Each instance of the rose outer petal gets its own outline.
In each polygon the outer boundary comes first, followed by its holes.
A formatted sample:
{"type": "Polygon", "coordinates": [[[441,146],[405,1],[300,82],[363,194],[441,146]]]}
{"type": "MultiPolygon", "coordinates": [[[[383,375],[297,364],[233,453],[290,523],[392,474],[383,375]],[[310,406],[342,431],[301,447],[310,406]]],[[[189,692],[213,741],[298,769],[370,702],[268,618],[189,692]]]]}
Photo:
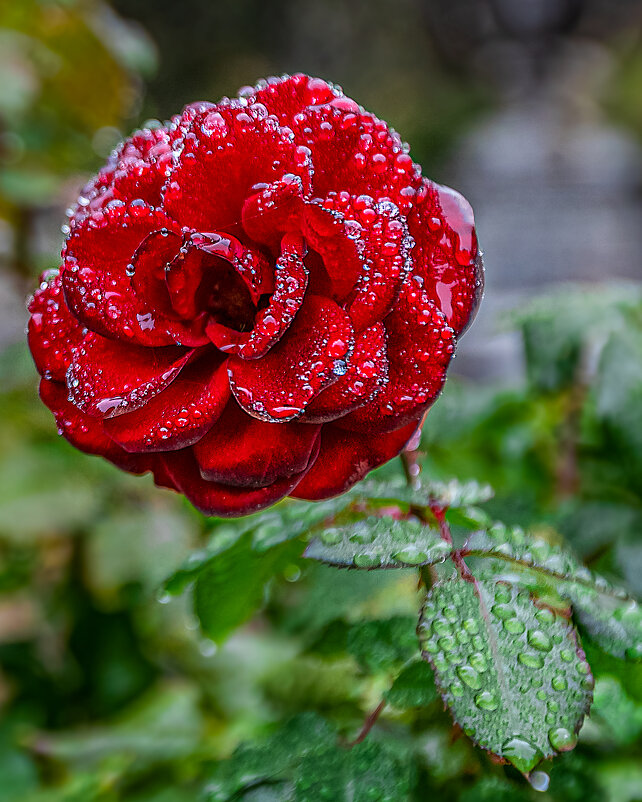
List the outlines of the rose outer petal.
{"type": "Polygon", "coordinates": [[[292,497],[310,500],[321,500],[344,492],[365,476],[368,472],[389,460],[398,454],[412,437],[418,426],[419,421],[415,420],[398,430],[374,437],[368,433],[350,432],[327,423],[322,429],[319,456],[306,475],[290,494],[292,497]]]}
{"type": "Polygon", "coordinates": [[[29,303],[28,341],[31,352],[38,371],[44,377],[64,382],[67,370],[71,361],[71,354],[73,347],[81,343],[85,333],[83,328],[69,310],[64,298],[60,273],[55,270],[42,274],[40,286],[29,303]]]}
{"type": "MultiPolygon", "coordinates": [[[[307,469],[298,474],[286,477],[264,487],[251,488],[245,487],[235,487],[227,484],[207,481],[202,478],[197,462],[191,449],[186,449],[162,455],[163,470],[156,481],[163,486],[171,486],[183,493],[196,508],[206,515],[225,517],[233,517],[251,514],[272,505],[290,493],[302,479],[307,469]]],[[[311,463],[315,460],[318,452],[318,442],[311,456],[311,463]]]]}
{"type": "Polygon", "coordinates": [[[417,242],[413,253],[414,265],[413,272],[422,279],[424,289],[428,295],[442,311],[448,323],[459,336],[472,321],[483,292],[483,269],[475,232],[473,211],[468,202],[456,191],[424,179],[420,200],[409,215],[408,221],[410,232],[417,242]]]}
{"type": "Polygon", "coordinates": [[[116,442],[130,452],[155,452],[177,450],[194,444],[205,435],[222,413],[231,395],[225,362],[215,353],[206,353],[184,367],[176,378],[142,407],[136,410],[104,420],[104,431],[116,442]]]}
{"type": "Polygon", "coordinates": [[[186,364],[194,352],[179,347],[145,348],[112,341],[90,331],[80,345],[72,348],[72,360],[67,376],[71,400],[82,411],[96,417],[111,417],[143,406],[172,382],[186,364]]]}
{"type": "Polygon", "coordinates": [[[102,456],[124,470],[136,473],[143,473],[152,467],[153,459],[146,455],[129,454],[105,434],[100,420],[85,414],[69,401],[67,387],[61,383],[42,379],[40,383],[40,396],[44,404],[51,410],[54,415],[59,431],[72,446],[86,453],[102,456]]]}
{"type": "Polygon", "coordinates": [[[193,451],[204,479],[236,486],[261,487],[302,472],[309,464],[318,439],[320,427],[295,422],[274,424],[256,420],[245,413],[233,400],[227,407],[224,413],[207,435],[195,445],[193,451]]]}
{"type": "Polygon", "coordinates": [[[342,375],[354,345],[353,328],[347,315],[334,301],[309,294],[285,337],[260,360],[248,361],[236,356],[230,357],[228,371],[233,393],[240,406],[253,417],[276,423],[292,420],[299,416],[313,398],[342,375]]]}

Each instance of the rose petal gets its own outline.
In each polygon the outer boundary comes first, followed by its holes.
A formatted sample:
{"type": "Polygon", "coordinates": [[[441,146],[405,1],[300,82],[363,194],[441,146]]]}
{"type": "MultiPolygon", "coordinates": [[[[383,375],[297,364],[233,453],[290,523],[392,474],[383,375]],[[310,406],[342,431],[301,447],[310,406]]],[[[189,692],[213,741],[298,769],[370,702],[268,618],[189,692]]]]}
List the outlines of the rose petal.
{"type": "Polygon", "coordinates": [[[78,204],[72,214],[72,220],[77,222],[114,201],[128,201],[134,199],[140,199],[153,206],[159,205],[161,198],[161,191],[166,178],[166,172],[171,165],[172,155],[172,133],[162,126],[152,129],[145,129],[137,132],[123,142],[110,157],[106,166],[81,190],[78,204]]]}
{"type": "Polygon", "coordinates": [[[299,218],[302,208],[304,191],[302,179],[297,175],[289,173],[278,180],[266,186],[259,184],[254,192],[248,196],[244,202],[242,213],[243,230],[251,239],[269,248],[275,255],[279,254],[283,235],[299,228],[299,218]]]}
{"type": "Polygon", "coordinates": [[[71,361],[71,352],[73,347],[81,343],[85,333],[82,327],[68,309],[63,294],[61,277],[59,271],[48,271],[41,276],[40,284],[29,304],[28,341],[33,358],[39,373],[44,377],[64,382],[67,370],[71,361]]]}
{"type": "Polygon", "coordinates": [[[71,400],[80,410],[97,417],[111,417],[139,408],[164,389],[174,380],[194,352],[179,347],[145,348],[112,341],[89,331],[81,344],[72,349],[72,360],[67,376],[71,400]]]}
{"type": "Polygon", "coordinates": [[[298,417],[312,399],[323,389],[335,381],[345,370],[345,366],[354,345],[353,329],[347,314],[334,302],[314,295],[309,295],[284,338],[260,360],[248,361],[236,356],[230,357],[228,370],[233,393],[241,407],[254,417],[271,422],[283,422],[298,417]]]}
{"type": "Polygon", "coordinates": [[[73,313],[84,325],[104,336],[150,346],[161,346],[178,342],[191,345],[202,343],[202,337],[192,336],[189,324],[169,319],[133,293],[128,273],[134,253],[149,233],[163,229],[175,230],[177,225],[159,209],[155,209],[135,200],[128,206],[109,208],[92,214],[73,228],[63,251],[63,285],[68,306],[73,313]]]}
{"type": "Polygon", "coordinates": [[[270,117],[265,106],[259,103],[248,106],[239,100],[221,105],[196,116],[181,141],[182,149],[176,161],[171,178],[164,190],[164,205],[168,212],[183,225],[198,231],[223,231],[237,236],[242,232],[241,216],[244,200],[257,183],[271,183],[282,178],[287,173],[296,173],[309,185],[310,177],[309,150],[298,152],[289,132],[280,127],[276,117],[270,117]]]}
{"type": "Polygon", "coordinates": [[[324,423],[335,420],[370,402],[380,393],[387,382],[389,366],[386,351],[386,334],[384,325],[379,323],[364,331],[358,337],[345,374],[339,378],[337,382],[321,392],[307,407],[302,420],[308,423],[324,423]]]}
{"type": "Polygon", "coordinates": [[[455,191],[424,179],[420,201],[413,209],[408,219],[410,231],[416,242],[414,253],[414,273],[422,278],[425,291],[442,311],[448,323],[459,336],[472,321],[483,292],[483,269],[475,232],[473,211],[467,201],[455,191]]]}
{"type": "Polygon", "coordinates": [[[222,413],[231,395],[226,367],[220,356],[214,352],[209,352],[184,367],[176,378],[165,388],[139,409],[104,420],[104,429],[110,437],[129,452],[152,452],[177,450],[194,444],[205,435],[222,413]]]}
{"type": "Polygon", "coordinates": [[[210,322],[207,327],[207,333],[212,342],[223,352],[238,355],[245,359],[256,359],[264,356],[273,345],[278,342],[291,325],[304,300],[308,282],[308,271],[303,261],[306,251],[305,243],[299,235],[291,234],[283,238],[281,255],[277,261],[275,275],[275,289],[266,308],[257,313],[254,327],[251,332],[239,332],[215,321],[210,322]]]}
{"type": "Polygon", "coordinates": [[[298,474],[307,468],[318,439],[320,427],[298,423],[268,423],[251,418],[232,401],[207,435],[195,445],[193,450],[200,467],[201,474],[207,481],[216,481],[235,486],[263,487],[283,478],[298,474]]]}
{"type": "Polygon", "coordinates": [[[142,473],[152,468],[153,460],[145,455],[129,454],[114,442],[104,433],[101,421],[85,414],[69,401],[67,387],[61,383],[43,379],[40,383],[40,396],[43,402],[53,412],[60,434],[76,448],[86,453],[102,456],[124,470],[136,473],[142,473]]]}
{"type": "Polygon", "coordinates": [[[368,433],[349,432],[329,424],[322,427],[321,444],[318,458],[302,480],[290,494],[296,498],[312,500],[321,500],[344,492],[361,479],[370,471],[397,455],[411,438],[416,430],[419,423],[415,420],[398,430],[374,437],[368,433]]]}
{"type": "Polygon", "coordinates": [[[394,310],[384,319],[387,332],[389,371],[389,382],[371,403],[362,407],[337,421],[337,426],[351,430],[370,433],[391,431],[414,419],[434,401],[440,392],[446,377],[446,370],[454,351],[454,333],[447,325],[443,315],[413,279],[409,279],[403,286],[394,310]]]}
{"type": "MultiPolygon", "coordinates": [[[[191,503],[205,515],[224,517],[233,517],[247,515],[272,505],[290,493],[301,480],[306,471],[281,479],[267,486],[257,488],[235,487],[221,483],[207,481],[202,478],[198,465],[191,449],[186,449],[161,456],[166,474],[164,486],[168,486],[167,479],[188,498],[191,503]]],[[[315,448],[311,461],[317,457],[315,448]]]]}

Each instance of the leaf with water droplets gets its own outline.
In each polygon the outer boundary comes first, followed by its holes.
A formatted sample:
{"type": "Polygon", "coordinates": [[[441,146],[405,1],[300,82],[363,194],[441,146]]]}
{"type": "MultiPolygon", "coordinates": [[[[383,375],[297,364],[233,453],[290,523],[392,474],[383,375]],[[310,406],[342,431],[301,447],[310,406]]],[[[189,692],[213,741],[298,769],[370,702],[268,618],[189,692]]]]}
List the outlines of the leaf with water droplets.
{"type": "Polygon", "coordinates": [[[416,520],[398,520],[389,516],[377,517],[371,516],[352,523],[325,528],[307,547],[304,556],[334,565],[363,569],[412,567],[444,562],[452,548],[441,539],[437,531],[416,520]]]}
{"type": "Polygon", "coordinates": [[[418,630],[423,657],[434,667],[438,687],[456,722],[480,746],[511,763],[526,775],[543,759],[573,748],[577,733],[591,703],[593,679],[572,627],[565,619],[546,608],[538,608],[527,592],[506,583],[487,580],[471,582],[455,577],[440,582],[430,590],[423,608],[418,630]]]}
{"type": "Polygon", "coordinates": [[[560,594],[571,601],[575,617],[582,630],[586,630],[591,638],[604,651],[613,656],[633,660],[642,660],[642,611],[639,604],[634,599],[617,599],[589,587],[569,582],[557,589],[560,594]]]}
{"type": "Polygon", "coordinates": [[[604,578],[586,568],[569,549],[547,541],[528,532],[518,526],[511,527],[496,522],[493,526],[474,532],[464,545],[463,552],[466,556],[491,558],[518,564],[523,568],[559,580],[567,580],[581,587],[593,588],[601,594],[612,596],[617,599],[627,599],[626,592],[609,584],[604,578]]]}
{"type": "Polygon", "coordinates": [[[444,508],[462,508],[487,501],[493,497],[493,490],[489,485],[471,481],[461,482],[457,480],[441,481],[430,481],[422,480],[413,487],[408,486],[407,482],[400,477],[385,481],[369,479],[361,483],[352,491],[351,495],[369,501],[391,501],[415,507],[426,508],[432,506],[444,508]]]}

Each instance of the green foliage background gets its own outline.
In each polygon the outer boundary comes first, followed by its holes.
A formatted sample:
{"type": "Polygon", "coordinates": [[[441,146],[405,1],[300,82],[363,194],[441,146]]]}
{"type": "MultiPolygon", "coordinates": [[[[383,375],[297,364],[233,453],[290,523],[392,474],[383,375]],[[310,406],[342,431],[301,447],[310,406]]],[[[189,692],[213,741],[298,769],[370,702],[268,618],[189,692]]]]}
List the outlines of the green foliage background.
{"type": "MultiPolygon", "coordinates": [[[[302,558],[299,540],[277,544],[280,528],[263,519],[258,537],[251,521],[206,521],[178,497],[75,451],[56,435],[51,416],[37,398],[35,373],[24,344],[3,350],[0,365],[0,802],[130,802],[343,800],[349,785],[356,800],[506,802],[535,798],[564,801],[633,802],[642,798],[642,666],[608,656],[584,628],[583,644],[596,678],[594,706],[575,750],[552,763],[550,790],[542,796],[529,788],[515,769],[498,766],[453,729],[426,664],[418,662],[414,632],[419,601],[415,571],[407,570],[373,572],[341,571],[302,558]],[[383,698],[388,704],[367,739],[350,751],[345,748],[383,698]]],[[[504,321],[506,328],[519,331],[527,370],[525,380],[509,388],[452,377],[424,427],[422,469],[431,480],[470,479],[491,483],[497,493],[484,507],[486,516],[530,528],[552,544],[570,544],[589,566],[642,596],[642,297],[635,286],[596,291],[570,287],[504,321]]],[[[144,34],[118,50],[90,19],[98,4],[30,2],[6,3],[0,5],[1,121],[0,213],[16,231],[15,273],[33,277],[37,266],[24,242],[33,212],[60,196],[73,174],[94,168],[114,128],[142,120],[141,78],[157,58],[144,34]],[[33,72],[24,91],[3,76],[21,73],[16,64],[33,72]],[[52,79],[46,66],[53,61],[63,65],[52,79]],[[81,67],[91,59],[92,81],[81,67]]],[[[486,103],[484,91],[449,73],[421,90],[447,112],[406,133],[428,162],[486,103]]],[[[244,57],[236,51],[222,91],[266,70],[252,48],[261,26],[253,16],[244,57]]],[[[639,81],[637,65],[609,98],[613,114],[624,119],[639,81]]],[[[165,110],[161,71],[147,96],[145,110],[162,114],[165,110]]],[[[160,59],[175,77],[189,68],[188,56],[173,51],[160,59]]],[[[403,476],[400,465],[390,464],[377,473],[384,478],[403,476]]],[[[165,41],[156,21],[149,21],[157,41],[165,41]]],[[[220,43],[217,59],[231,58],[220,43]]]]}

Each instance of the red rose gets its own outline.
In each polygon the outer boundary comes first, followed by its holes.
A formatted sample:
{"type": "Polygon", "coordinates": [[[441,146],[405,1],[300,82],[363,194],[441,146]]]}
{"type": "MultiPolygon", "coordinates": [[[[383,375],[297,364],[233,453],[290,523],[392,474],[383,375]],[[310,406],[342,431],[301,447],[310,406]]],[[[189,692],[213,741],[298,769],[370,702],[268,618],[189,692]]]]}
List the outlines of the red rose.
{"type": "Polygon", "coordinates": [[[158,484],[184,493],[197,508],[210,515],[242,515],[265,507],[287,495],[318,500],[344,491],[371,470],[400,452],[441,390],[457,337],[469,321],[480,296],[482,271],[469,204],[459,195],[424,178],[397,134],[329,83],[298,74],[242,90],[238,99],[191,105],[164,127],[138,132],[125,141],[85,189],[71,218],[60,271],[46,274],[30,305],[29,344],[41,377],[41,397],[54,414],[61,432],[73,445],[137,474],[151,470],[158,484]]]}

